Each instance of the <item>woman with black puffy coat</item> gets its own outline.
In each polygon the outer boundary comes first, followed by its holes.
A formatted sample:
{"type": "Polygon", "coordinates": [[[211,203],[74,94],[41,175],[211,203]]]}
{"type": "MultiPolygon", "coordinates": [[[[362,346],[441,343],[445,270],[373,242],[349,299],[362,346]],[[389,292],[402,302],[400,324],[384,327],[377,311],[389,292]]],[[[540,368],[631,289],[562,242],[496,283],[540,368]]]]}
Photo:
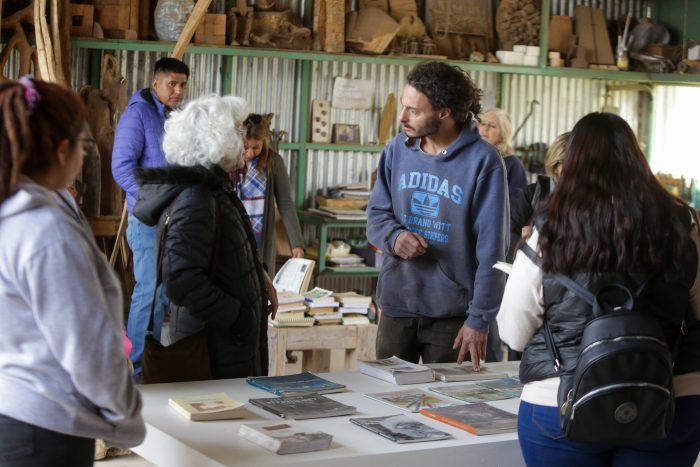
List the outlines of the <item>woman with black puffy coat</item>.
{"type": "Polygon", "coordinates": [[[231,96],[208,96],[190,102],[183,110],[173,112],[166,123],[163,147],[169,167],[137,170],[137,178],[140,188],[134,214],[147,225],[163,224],[168,218],[168,227],[163,244],[162,279],[166,294],[171,301],[170,338],[176,341],[196,332],[206,325],[212,376],[216,379],[266,375],[268,363],[267,346],[267,314],[276,311],[276,297],[269,278],[262,266],[248,217],[228,178],[228,172],[243,165],[243,142],[240,128],[246,105],[243,99],[231,96]]]}

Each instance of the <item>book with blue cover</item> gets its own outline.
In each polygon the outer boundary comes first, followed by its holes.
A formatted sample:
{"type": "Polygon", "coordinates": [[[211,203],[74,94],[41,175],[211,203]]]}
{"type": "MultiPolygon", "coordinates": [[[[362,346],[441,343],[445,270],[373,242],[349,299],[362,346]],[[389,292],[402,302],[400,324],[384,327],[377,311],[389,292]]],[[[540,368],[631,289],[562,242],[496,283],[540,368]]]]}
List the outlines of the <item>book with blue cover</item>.
{"type": "Polygon", "coordinates": [[[246,378],[246,382],[251,385],[276,395],[281,396],[288,396],[303,395],[313,393],[323,394],[341,392],[347,387],[341,384],[335,383],[319,377],[311,373],[304,372],[298,374],[278,376],[256,377],[250,377],[246,378]]]}

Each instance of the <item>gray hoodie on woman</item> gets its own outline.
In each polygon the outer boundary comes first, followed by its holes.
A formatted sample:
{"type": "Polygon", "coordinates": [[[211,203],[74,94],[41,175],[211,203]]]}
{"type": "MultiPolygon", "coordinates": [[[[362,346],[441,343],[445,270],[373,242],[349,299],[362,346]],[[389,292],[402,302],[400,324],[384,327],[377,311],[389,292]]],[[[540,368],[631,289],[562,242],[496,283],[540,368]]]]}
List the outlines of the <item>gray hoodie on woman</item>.
{"type": "Polygon", "coordinates": [[[0,344],[0,413],[20,421],[65,434],[90,438],[102,438],[112,445],[132,446],[139,444],[145,436],[144,422],[141,417],[141,398],[133,382],[124,354],[121,331],[123,326],[121,289],[114,273],[96,246],[91,232],[74,216],[69,216],[48,190],[23,177],[17,192],[0,204],[0,344]]]}

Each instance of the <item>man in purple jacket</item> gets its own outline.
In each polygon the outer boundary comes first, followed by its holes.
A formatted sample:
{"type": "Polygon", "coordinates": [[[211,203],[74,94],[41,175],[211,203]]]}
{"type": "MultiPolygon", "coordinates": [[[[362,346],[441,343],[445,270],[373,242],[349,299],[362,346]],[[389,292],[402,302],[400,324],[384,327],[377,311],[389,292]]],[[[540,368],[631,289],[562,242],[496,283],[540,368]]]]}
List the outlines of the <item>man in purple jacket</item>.
{"type": "MultiPolygon", "coordinates": [[[[151,88],[144,88],[133,95],[117,126],[112,157],[112,174],[117,183],[125,190],[128,214],[127,240],[133,253],[135,283],[127,325],[127,334],[133,345],[130,358],[134,365],[135,375],[138,381],[141,371],[141,361],[156,281],[157,237],[157,227],[149,227],[138,220],[132,213],[139,187],[134,176],[134,169],[142,167],[159,167],[167,165],[162,148],[162,142],[165,120],[171,110],[178,107],[183,100],[189,75],[189,67],[176,58],[162,58],[156,62],[151,88]]],[[[159,339],[166,301],[164,295],[159,291],[156,300],[154,318],[154,336],[159,339]]]]}

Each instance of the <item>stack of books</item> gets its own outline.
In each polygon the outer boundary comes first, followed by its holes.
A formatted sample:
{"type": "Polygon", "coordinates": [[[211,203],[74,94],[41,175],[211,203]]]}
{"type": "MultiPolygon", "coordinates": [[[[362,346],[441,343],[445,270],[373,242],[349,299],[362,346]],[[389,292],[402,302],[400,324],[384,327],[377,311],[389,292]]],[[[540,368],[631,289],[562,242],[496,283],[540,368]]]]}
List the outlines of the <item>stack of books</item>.
{"type": "Polygon", "coordinates": [[[320,207],[318,208],[310,208],[309,211],[316,214],[338,220],[367,220],[367,216],[366,211],[358,209],[345,209],[325,207],[320,207]]]}
{"type": "Polygon", "coordinates": [[[332,295],[333,291],[328,290],[318,287],[316,287],[303,295],[307,308],[307,315],[315,320],[317,324],[340,324],[341,320],[341,315],[338,311],[339,304],[332,295]]]}
{"type": "Polygon", "coordinates": [[[307,308],[303,295],[290,291],[278,291],[277,296],[279,305],[275,319],[269,318],[269,324],[274,327],[299,327],[312,326],[314,323],[314,319],[304,316],[307,308]]]}
{"type": "Polygon", "coordinates": [[[361,373],[399,385],[404,384],[410,384],[430,382],[434,381],[433,371],[429,368],[425,366],[412,363],[394,356],[389,358],[370,361],[360,361],[358,365],[361,373]]]}
{"type": "Polygon", "coordinates": [[[368,313],[372,300],[371,296],[365,296],[353,291],[332,294],[340,304],[339,310],[342,315],[342,323],[346,325],[369,324],[368,313]]]}

